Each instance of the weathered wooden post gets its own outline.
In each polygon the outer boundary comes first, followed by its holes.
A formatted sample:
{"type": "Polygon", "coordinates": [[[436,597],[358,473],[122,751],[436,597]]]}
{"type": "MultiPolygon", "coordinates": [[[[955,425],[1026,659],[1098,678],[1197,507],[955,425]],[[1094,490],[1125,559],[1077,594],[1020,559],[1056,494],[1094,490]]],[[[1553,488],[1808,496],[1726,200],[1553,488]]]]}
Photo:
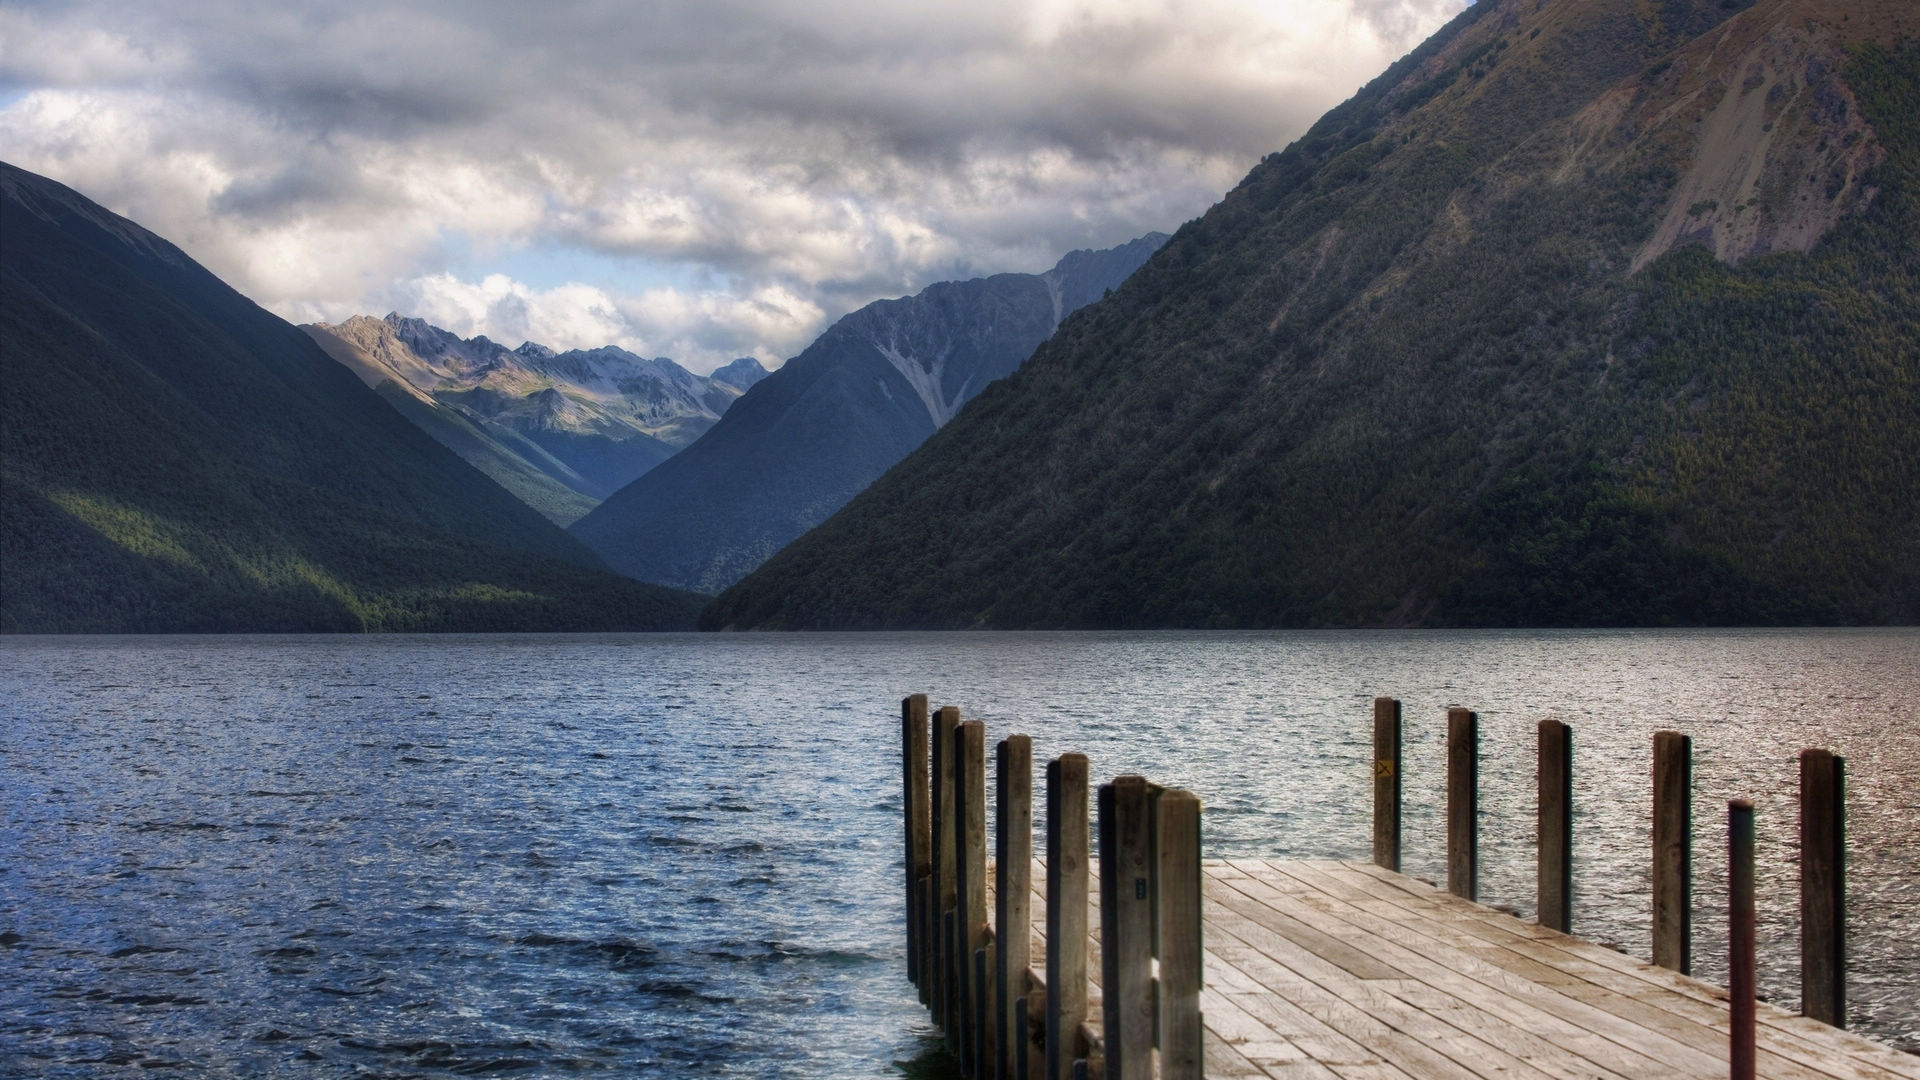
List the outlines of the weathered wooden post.
{"type": "Polygon", "coordinates": [[[1654,734],[1653,793],[1653,849],[1652,882],[1653,895],[1652,958],[1654,964],[1690,975],[1691,857],[1691,744],[1689,736],[1673,731],[1659,731],[1654,734]]]}
{"type": "Polygon", "coordinates": [[[1031,741],[1027,735],[1014,734],[1000,741],[996,747],[996,842],[995,937],[996,959],[996,1075],[1007,1080],[1017,1075],[1026,1050],[1022,1040],[1028,991],[1027,973],[1031,964],[1032,770],[1031,741]]]}
{"type": "Polygon", "coordinates": [[[984,725],[975,719],[958,724],[953,734],[956,775],[954,798],[958,948],[957,961],[959,1057],[966,1070],[977,1071],[975,1053],[982,1014],[978,1010],[975,983],[976,952],[984,947],[987,929],[985,893],[985,784],[984,725]]]}
{"type": "Polygon", "coordinates": [[[1805,1016],[1839,1027],[1845,1027],[1845,844],[1844,759],[1825,749],[1804,749],[1800,756],[1800,839],[1802,955],[1802,1010],[1805,1016]]]}
{"type": "Polygon", "coordinates": [[[954,731],[959,723],[959,708],[944,705],[936,712],[933,724],[931,760],[931,826],[933,838],[933,904],[928,914],[929,935],[932,940],[932,1011],[937,1025],[951,1037],[955,1003],[948,991],[953,975],[953,954],[949,946],[946,913],[954,909],[956,900],[954,830],[954,731]]]}
{"type": "Polygon", "coordinates": [[[1572,897],[1572,731],[1565,723],[1551,719],[1538,722],[1538,859],[1537,904],[1539,924],[1564,933],[1570,933],[1572,897]]]}
{"type": "Polygon", "coordinates": [[[1201,802],[1190,792],[1175,789],[1162,792],[1157,802],[1157,874],[1159,889],[1159,1012],[1160,1080],[1202,1080],[1204,1072],[1203,1027],[1199,1001],[1203,978],[1201,826],[1201,802]]]}
{"type": "Polygon", "coordinates": [[[1100,786],[1098,794],[1099,862],[1102,959],[1103,1035],[1107,1080],[1150,1080],[1152,1072],[1153,1026],[1152,983],[1152,938],[1153,934],[1148,785],[1144,777],[1128,775],[1100,786]]]}
{"type": "Polygon", "coordinates": [[[1757,980],[1756,975],[1755,849],[1754,812],[1752,802],[1737,798],[1728,804],[1729,916],[1730,1080],[1754,1080],[1756,1065],[1757,980]]]}
{"type": "Polygon", "coordinates": [[[1477,713],[1466,708],[1450,708],[1448,712],[1447,773],[1447,880],[1449,893],[1471,900],[1477,899],[1477,782],[1478,748],[1477,713]]]}
{"type": "Polygon", "coordinates": [[[920,910],[921,880],[931,872],[931,837],[929,775],[929,714],[926,694],[913,694],[902,700],[905,848],[905,868],[907,931],[907,960],[909,976],[920,989],[923,1003],[926,997],[925,981],[922,975],[922,958],[925,946],[920,910]]]}
{"type": "Polygon", "coordinates": [[[1373,768],[1374,783],[1373,862],[1386,869],[1398,872],[1401,866],[1401,795],[1402,718],[1400,701],[1387,696],[1374,699],[1373,768]]]}
{"type": "Polygon", "coordinates": [[[1087,973],[1089,850],[1088,760],[1083,754],[1069,753],[1052,760],[1047,767],[1047,867],[1046,1080],[1070,1080],[1075,1059],[1080,1056],[1079,1029],[1085,1018],[1088,998],[1087,973]]]}

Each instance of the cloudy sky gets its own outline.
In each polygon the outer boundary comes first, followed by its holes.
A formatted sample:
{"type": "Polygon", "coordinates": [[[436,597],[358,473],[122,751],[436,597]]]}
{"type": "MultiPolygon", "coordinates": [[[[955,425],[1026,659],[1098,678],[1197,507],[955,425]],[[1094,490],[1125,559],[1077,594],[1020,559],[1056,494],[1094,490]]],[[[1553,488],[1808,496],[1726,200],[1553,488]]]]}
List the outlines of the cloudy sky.
{"type": "Polygon", "coordinates": [[[1109,245],[1195,217],[1248,170],[1463,7],[1463,0],[758,0],[529,2],[305,0],[7,0],[0,4],[0,158],[59,180],[166,236],[261,304],[297,322],[400,309],[462,333],[569,348],[612,343],[707,370],[733,356],[785,359],[846,310],[951,278],[1044,269],[1068,249],[1109,245]]]}

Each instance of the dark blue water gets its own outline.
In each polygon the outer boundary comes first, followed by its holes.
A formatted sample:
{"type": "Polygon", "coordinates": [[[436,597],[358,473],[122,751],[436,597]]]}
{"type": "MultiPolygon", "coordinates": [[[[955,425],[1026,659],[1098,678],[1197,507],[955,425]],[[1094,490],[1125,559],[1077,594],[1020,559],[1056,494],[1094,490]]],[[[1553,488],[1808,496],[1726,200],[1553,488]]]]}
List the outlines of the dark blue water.
{"type": "Polygon", "coordinates": [[[1482,711],[1486,899],[1531,910],[1533,722],[1548,715],[1573,723],[1578,741],[1576,930],[1646,954],[1647,736],[1662,726],[1694,734],[1700,843],[1696,953],[1706,978],[1723,971],[1716,826],[1726,797],[1755,798],[1762,842],[1763,990],[1790,1008],[1795,1000],[1794,752],[1826,744],[1850,757],[1854,1015],[1864,1030],[1920,1046],[1920,851],[1920,791],[1906,779],[1920,763],[1920,632],[862,635],[399,638],[0,639],[0,1075],[139,1076],[161,1067],[196,1076],[884,1076],[925,1046],[926,1023],[900,971],[898,697],[920,689],[988,721],[990,735],[1033,733],[1037,758],[1083,749],[1100,777],[1138,771],[1202,795],[1209,855],[1365,856],[1370,698],[1392,692],[1407,701],[1408,870],[1440,874],[1440,729],[1447,704],[1482,711]]]}

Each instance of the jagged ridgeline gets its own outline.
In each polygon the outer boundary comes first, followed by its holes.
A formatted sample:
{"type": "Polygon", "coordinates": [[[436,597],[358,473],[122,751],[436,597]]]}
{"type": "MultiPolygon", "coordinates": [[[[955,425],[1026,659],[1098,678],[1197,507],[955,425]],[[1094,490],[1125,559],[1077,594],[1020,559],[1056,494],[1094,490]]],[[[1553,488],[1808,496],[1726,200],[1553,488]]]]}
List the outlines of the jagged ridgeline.
{"type": "Polygon", "coordinates": [[[1616,0],[1481,1],[1250,175],[1108,298],[1073,317],[1017,374],[994,386],[844,510],[716,600],[704,622],[733,627],[1463,625],[1912,622],[1920,613],[1920,5],[1893,0],[1768,0],[1752,5],[1616,0]]]}
{"type": "Polygon", "coordinates": [[[691,624],[701,598],[616,577],[575,540],[417,429],[297,329],[249,302],[166,241],[49,180],[0,163],[0,613],[0,629],[10,632],[517,630],[656,628],[691,624]]]}

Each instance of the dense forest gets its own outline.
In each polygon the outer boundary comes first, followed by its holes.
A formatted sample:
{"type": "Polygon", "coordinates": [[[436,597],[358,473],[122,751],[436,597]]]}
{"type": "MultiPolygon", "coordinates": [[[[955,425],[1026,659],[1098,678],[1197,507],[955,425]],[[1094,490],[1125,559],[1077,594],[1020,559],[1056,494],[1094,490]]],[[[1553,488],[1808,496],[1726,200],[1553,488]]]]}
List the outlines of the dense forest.
{"type": "Polygon", "coordinates": [[[1481,2],[1253,172],[1105,301],[1080,312],[1016,375],[998,384],[837,515],[719,598],[702,619],[708,627],[1017,627],[1786,624],[1911,622],[1920,615],[1920,92],[1919,16],[1895,5],[1770,1],[1755,5],[1559,1],[1539,4],[1481,2]],[[1758,143],[1766,168],[1752,177],[1720,162],[1728,130],[1758,143]]]}

